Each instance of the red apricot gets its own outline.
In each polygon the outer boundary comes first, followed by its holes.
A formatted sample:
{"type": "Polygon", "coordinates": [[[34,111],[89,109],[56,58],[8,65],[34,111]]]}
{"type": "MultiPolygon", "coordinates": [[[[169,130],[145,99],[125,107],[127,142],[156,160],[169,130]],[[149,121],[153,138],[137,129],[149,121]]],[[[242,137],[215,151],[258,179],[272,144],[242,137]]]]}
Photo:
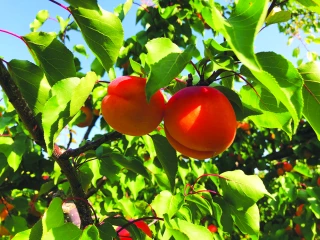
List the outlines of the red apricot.
{"type": "Polygon", "coordinates": [[[164,117],[164,127],[167,139],[172,146],[180,153],[187,156],[199,159],[204,159],[215,156],[226,150],[232,143],[235,137],[237,124],[235,114],[232,106],[228,99],[221,92],[214,88],[205,86],[195,86],[191,87],[187,87],[179,91],[171,97],[166,106],[164,117]]]}
{"type": "Polygon", "coordinates": [[[132,76],[124,76],[116,79],[109,84],[108,89],[108,93],[101,102],[101,112],[106,122],[117,131],[127,135],[138,136],[147,134],[155,129],[162,120],[165,106],[164,96],[159,90],[152,96],[149,103],[147,102],[145,89],[146,85],[146,79],[144,78],[132,76]]]}
{"type": "Polygon", "coordinates": [[[301,216],[304,210],[304,204],[301,204],[297,207],[296,216],[301,216]]]}
{"type": "Polygon", "coordinates": [[[291,164],[287,162],[283,162],[283,167],[284,171],[289,172],[293,169],[292,164],[291,164]]]}
{"type": "Polygon", "coordinates": [[[80,109],[85,115],[86,116],[84,121],[77,124],[78,127],[86,127],[90,125],[93,119],[93,114],[90,108],[86,106],[84,106],[80,109]]]}
{"type": "Polygon", "coordinates": [[[10,234],[9,232],[8,229],[1,225],[0,226],[0,237],[5,236],[11,235],[10,234]]]}
{"type": "Polygon", "coordinates": [[[1,211],[0,212],[0,221],[4,221],[7,217],[9,215],[9,211],[13,209],[14,207],[13,205],[7,202],[4,198],[0,198],[0,204],[1,204],[5,205],[1,207],[3,207],[1,211]]]}
{"type": "Polygon", "coordinates": [[[317,180],[317,184],[320,188],[320,177],[318,177],[317,180]]]}
{"type": "Polygon", "coordinates": [[[207,227],[210,232],[215,233],[218,231],[218,227],[213,224],[209,224],[211,225],[207,225],[209,226],[207,227]]]}
{"type": "Polygon", "coordinates": [[[284,175],[284,170],[282,168],[278,168],[277,171],[278,176],[280,176],[284,175]]]}
{"type": "Polygon", "coordinates": [[[295,231],[297,235],[302,236],[301,227],[299,224],[296,224],[294,228],[295,231]]]}
{"type": "MultiPolygon", "coordinates": [[[[133,223],[147,235],[151,238],[152,238],[152,233],[149,227],[145,222],[141,220],[133,223]]],[[[127,229],[122,229],[118,234],[120,240],[132,240],[131,236],[130,235],[129,231],[125,230],[127,229]]]]}

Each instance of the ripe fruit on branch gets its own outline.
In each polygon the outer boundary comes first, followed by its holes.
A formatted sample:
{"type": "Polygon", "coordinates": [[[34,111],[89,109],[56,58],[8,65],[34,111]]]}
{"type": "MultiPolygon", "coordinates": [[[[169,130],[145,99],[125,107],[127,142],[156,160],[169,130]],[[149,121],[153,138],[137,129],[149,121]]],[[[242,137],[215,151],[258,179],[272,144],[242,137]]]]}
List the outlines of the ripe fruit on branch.
{"type": "Polygon", "coordinates": [[[80,109],[85,115],[86,116],[84,121],[77,124],[78,127],[86,127],[90,125],[93,119],[93,114],[90,108],[86,106],[84,106],[80,109]]]}
{"type": "Polygon", "coordinates": [[[277,171],[278,176],[280,176],[284,175],[285,172],[284,172],[283,168],[278,168],[277,171]]]}
{"type": "MultiPolygon", "coordinates": [[[[147,235],[151,238],[152,238],[152,233],[149,227],[143,220],[132,223],[134,224],[140,229],[147,235]]],[[[120,240],[130,240],[132,239],[130,235],[129,231],[125,230],[127,229],[122,229],[118,234],[120,240]]],[[[120,228],[121,227],[117,228],[120,229],[120,228]]]]}
{"type": "Polygon", "coordinates": [[[301,204],[297,207],[296,216],[301,216],[304,211],[304,204],[301,204]]]}
{"type": "Polygon", "coordinates": [[[213,224],[209,224],[211,225],[207,225],[209,226],[207,227],[210,232],[215,233],[218,231],[218,227],[213,224]]]}
{"type": "Polygon", "coordinates": [[[301,227],[299,224],[296,224],[294,228],[295,231],[297,235],[302,236],[301,227]]]}
{"type": "Polygon", "coordinates": [[[0,221],[4,221],[9,214],[9,211],[13,209],[15,207],[12,204],[8,203],[5,199],[1,198],[0,199],[0,204],[2,204],[5,206],[2,206],[2,209],[0,213],[0,221]]]}
{"type": "Polygon", "coordinates": [[[251,128],[249,123],[247,122],[241,122],[239,123],[238,124],[238,128],[240,128],[245,131],[251,130],[249,129],[251,128]]]}
{"type": "Polygon", "coordinates": [[[292,165],[291,164],[287,162],[283,162],[283,167],[284,171],[289,172],[293,169],[292,165]]]}
{"type": "Polygon", "coordinates": [[[0,225],[0,237],[5,236],[6,236],[10,235],[9,230],[8,232],[7,228],[3,227],[5,226],[0,225]]]}
{"type": "Polygon", "coordinates": [[[177,151],[184,155],[199,159],[203,159],[215,156],[226,150],[232,143],[235,137],[237,124],[235,114],[232,106],[228,99],[221,92],[214,88],[205,86],[195,86],[185,88],[179,91],[171,97],[166,106],[164,117],[164,127],[168,141],[177,151]]]}
{"type": "Polygon", "coordinates": [[[107,97],[106,95],[102,101],[101,106],[102,114],[106,122],[114,129],[121,133],[134,136],[139,136],[147,134],[155,129],[163,119],[163,115],[165,104],[164,98],[161,92],[157,91],[151,98],[149,103],[147,102],[145,89],[146,85],[146,79],[144,78],[132,76],[124,76],[116,79],[109,84],[107,97]]]}

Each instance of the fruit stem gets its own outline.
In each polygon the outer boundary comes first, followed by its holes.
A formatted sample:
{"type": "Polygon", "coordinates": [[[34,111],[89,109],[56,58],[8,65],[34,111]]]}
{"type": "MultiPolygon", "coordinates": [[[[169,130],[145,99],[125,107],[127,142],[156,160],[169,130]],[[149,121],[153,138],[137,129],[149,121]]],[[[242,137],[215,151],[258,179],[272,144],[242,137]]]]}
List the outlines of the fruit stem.
{"type": "Polygon", "coordinates": [[[24,39],[20,36],[12,32],[2,29],[0,29],[0,32],[6,33],[22,40],[24,39]]]}
{"type": "Polygon", "coordinates": [[[193,85],[193,78],[192,74],[188,74],[188,79],[186,80],[187,84],[187,87],[189,87],[193,85]]]}
{"type": "Polygon", "coordinates": [[[52,2],[66,10],[71,14],[72,14],[69,8],[62,4],[54,0],[50,0],[48,1],[52,2]]]}

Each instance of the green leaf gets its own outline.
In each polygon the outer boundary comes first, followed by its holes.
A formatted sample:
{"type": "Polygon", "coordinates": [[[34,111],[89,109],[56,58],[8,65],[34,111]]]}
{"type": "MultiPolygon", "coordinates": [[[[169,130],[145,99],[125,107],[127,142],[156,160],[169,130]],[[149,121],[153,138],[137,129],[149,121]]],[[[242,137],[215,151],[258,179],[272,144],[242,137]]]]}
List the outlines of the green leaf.
{"type": "MultiPolygon", "coordinates": [[[[91,50],[96,56],[107,71],[113,66],[117,59],[120,49],[123,44],[124,34],[121,22],[114,14],[106,11],[100,8],[96,9],[96,7],[90,9],[85,7],[79,6],[78,8],[70,7],[71,12],[73,16],[80,28],[82,33],[83,37],[91,50]]],[[[71,2],[74,3],[74,0],[71,2]]]]}
{"type": "Polygon", "coordinates": [[[242,170],[235,170],[233,171],[228,171],[221,174],[220,185],[223,192],[223,197],[227,202],[233,206],[238,210],[246,210],[254,204],[266,194],[267,195],[271,196],[266,189],[261,179],[256,175],[245,175],[242,170]]]}
{"type": "Polygon", "coordinates": [[[30,236],[31,229],[27,229],[27,230],[20,232],[19,232],[11,239],[14,240],[30,240],[29,236],[30,236]]]}
{"type": "Polygon", "coordinates": [[[158,217],[163,217],[164,214],[168,214],[169,218],[172,218],[179,210],[184,202],[184,197],[181,192],[176,195],[174,195],[170,192],[166,190],[160,192],[154,199],[151,204],[152,208],[154,209],[157,214],[158,217]]]}
{"type": "Polygon", "coordinates": [[[213,200],[215,203],[219,205],[222,212],[221,217],[219,218],[224,232],[232,233],[234,229],[234,220],[232,217],[231,212],[231,208],[230,204],[223,199],[221,198],[213,198],[213,200]]]}
{"type": "Polygon", "coordinates": [[[48,232],[50,229],[62,226],[64,223],[64,215],[62,209],[62,200],[59,198],[54,198],[51,202],[47,210],[44,214],[43,219],[42,217],[43,231],[44,233],[48,232]]]}
{"type": "Polygon", "coordinates": [[[311,11],[315,12],[319,14],[320,14],[320,1],[318,0],[297,0],[295,1],[306,7],[311,11]]]}
{"type": "Polygon", "coordinates": [[[85,77],[81,79],[75,78],[70,78],[62,80],[55,84],[51,90],[52,97],[46,102],[43,112],[42,117],[42,122],[47,149],[48,154],[51,155],[55,139],[57,138],[61,131],[80,109],[84,104],[87,98],[90,94],[97,79],[97,77],[94,72],[89,72],[85,77]]]}
{"type": "Polygon", "coordinates": [[[151,135],[152,140],[153,140],[156,152],[159,160],[169,180],[171,186],[171,190],[173,191],[175,184],[175,180],[178,169],[178,159],[176,153],[176,152],[169,143],[167,139],[164,137],[160,135],[151,135]]]}
{"type": "Polygon", "coordinates": [[[35,19],[34,20],[29,26],[31,31],[34,32],[38,30],[49,17],[49,13],[48,10],[40,10],[37,14],[35,19]]]}
{"type": "Polygon", "coordinates": [[[290,114],[283,104],[279,104],[274,96],[265,88],[259,84],[252,84],[252,86],[245,86],[240,89],[240,94],[244,107],[252,111],[257,111],[263,113],[255,116],[250,116],[250,118],[257,126],[261,127],[274,128],[278,128],[284,130],[290,137],[292,136],[291,119],[292,119],[290,114]]]}
{"type": "Polygon", "coordinates": [[[300,52],[300,47],[296,47],[293,51],[292,56],[294,57],[298,57],[300,52]]]}
{"type": "Polygon", "coordinates": [[[41,219],[37,221],[36,224],[33,225],[30,233],[30,238],[28,239],[33,240],[41,240],[43,233],[43,228],[42,219],[41,219]]]}
{"type": "Polygon", "coordinates": [[[12,235],[14,235],[19,232],[24,231],[28,229],[28,225],[27,221],[24,217],[12,215],[11,216],[6,218],[4,224],[4,225],[9,231],[12,235]]]}
{"type": "Polygon", "coordinates": [[[146,91],[147,99],[150,99],[152,95],[156,92],[161,88],[166,86],[176,77],[180,74],[185,67],[191,60],[193,51],[195,46],[191,45],[185,50],[182,53],[182,50],[168,38],[158,38],[150,41],[146,44],[146,47],[148,52],[147,57],[147,62],[150,67],[150,71],[146,87],[146,91]]]}
{"type": "Polygon", "coordinates": [[[136,173],[140,174],[146,178],[150,178],[149,174],[148,173],[143,165],[143,163],[137,159],[136,159],[132,157],[128,157],[121,154],[115,153],[113,153],[106,157],[103,157],[102,160],[107,162],[110,157],[115,163],[132,171],[136,173]]]}
{"type": "Polygon", "coordinates": [[[232,206],[230,206],[230,208],[231,212],[234,217],[235,225],[237,225],[241,231],[242,233],[246,233],[252,235],[252,239],[258,239],[260,227],[260,220],[259,209],[257,205],[258,204],[253,204],[252,206],[245,210],[241,211],[237,210],[232,206]]]}
{"type": "MultiPolygon", "coordinates": [[[[51,229],[43,235],[42,239],[51,240],[61,239],[76,240],[80,239],[82,232],[78,227],[71,223],[66,223],[60,226],[56,227],[55,227],[51,229]]],[[[85,232],[87,228],[83,231],[85,232]]],[[[91,238],[94,239],[98,239],[96,238],[91,238]]]]}
{"type": "Polygon", "coordinates": [[[98,228],[99,234],[101,238],[101,239],[106,240],[113,240],[117,235],[115,230],[112,225],[108,222],[104,222],[100,225],[98,225],[98,228]]]}
{"type": "Polygon", "coordinates": [[[99,232],[96,226],[92,225],[90,225],[86,227],[83,231],[82,235],[80,239],[83,240],[97,240],[102,239],[99,236],[99,232]]]}
{"type": "Polygon", "coordinates": [[[210,1],[210,8],[208,7],[204,8],[202,12],[205,22],[216,31],[223,34],[225,38],[237,57],[249,68],[258,71],[260,70],[260,66],[254,54],[254,39],[261,28],[264,22],[266,16],[269,0],[238,0],[235,9],[227,20],[223,18],[219,10],[215,6],[214,1],[210,1]]]}
{"type": "Polygon", "coordinates": [[[319,140],[320,140],[320,120],[319,122],[320,114],[320,62],[310,62],[299,66],[298,70],[304,79],[303,92],[304,103],[303,114],[310,124],[316,133],[319,140]]]}
{"type": "Polygon", "coordinates": [[[295,131],[297,128],[302,114],[303,106],[302,88],[303,84],[303,80],[301,76],[292,63],[280,55],[273,52],[262,52],[257,54],[257,58],[262,66],[262,71],[255,71],[251,70],[251,73],[244,67],[241,68],[241,73],[251,80],[253,81],[257,81],[264,85],[276,98],[279,101],[286,107],[292,116],[294,125],[293,130],[295,131]],[[252,73],[254,76],[253,78],[252,73]]]}
{"type": "Polygon", "coordinates": [[[97,0],[64,0],[67,2],[73,7],[79,7],[89,9],[98,10],[99,8],[98,3],[97,5],[97,0]]]}
{"type": "Polygon", "coordinates": [[[134,178],[136,179],[132,179],[131,177],[126,177],[126,182],[125,182],[127,187],[128,187],[132,194],[133,199],[137,200],[139,192],[144,189],[145,189],[146,186],[144,178],[142,175],[139,175],[134,178]]]}
{"type": "Polygon", "coordinates": [[[81,44],[76,44],[75,46],[74,44],[73,50],[81,54],[86,57],[90,57],[89,56],[86,51],[85,46],[81,44]]]}
{"type": "Polygon", "coordinates": [[[27,102],[29,106],[33,111],[35,115],[42,112],[44,106],[49,97],[50,88],[51,88],[41,68],[32,63],[28,61],[16,60],[11,60],[9,63],[9,68],[10,74],[15,82],[19,88],[24,98],[27,102]]]}
{"type": "Polygon", "coordinates": [[[199,225],[194,224],[177,218],[169,220],[168,216],[165,216],[165,222],[166,230],[170,232],[174,239],[182,239],[191,240],[198,239],[200,235],[201,236],[201,240],[212,240],[212,235],[211,233],[206,227],[199,225]]]}
{"type": "Polygon", "coordinates": [[[133,3],[133,0],[127,0],[126,2],[117,6],[114,10],[114,13],[122,22],[124,18],[131,8],[133,3]]]}
{"type": "Polygon", "coordinates": [[[27,44],[33,54],[33,56],[38,64],[42,67],[45,73],[49,83],[52,87],[57,81],[67,78],[76,76],[76,71],[73,58],[73,54],[66,48],[64,44],[57,40],[55,33],[34,32],[22,37],[27,44]]]}
{"type": "Polygon", "coordinates": [[[291,12],[289,11],[281,11],[281,8],[279,7],[275,7],[270,13],[266,19],[266,25],[269,25],[277,23],[286,22],[290,20],[291,18],[291,12]]]}
{"type": "Polygon", "coordinates": [[[312,178],[312,174],[310,169],[309,168],[307,164],[299,162],[297,162],[293,169],[295,171],[307,177],[312,178]]]}
{"type": "Polygon", "coordinates": [[[1,152],[6,156],[8,165],[15,171],[18,169],[22,160],[22,157],[26,150],[26,143],[27,137],[24,135],[19,135],[15,137],[15,140],[9,137],[0,137],[0,154],[1,152]]]}
{"type": "Polygon", "coordinates": [[[201,214],[206,215],[213,215],[212,208],[209,202],[200,195],[192,194],[193,195],[188,195],[185,200],[189,202],[191,202],[195,203],[196,207],[200,210],[201,214]]]}
{"type": "Polygon", "coordinates": [[[130,60],[129,58],[130,64],[134,72],[139,74],[144,75],[145,73],[145,71],[143,67],[137,62],[130,58],[130,60]]]}

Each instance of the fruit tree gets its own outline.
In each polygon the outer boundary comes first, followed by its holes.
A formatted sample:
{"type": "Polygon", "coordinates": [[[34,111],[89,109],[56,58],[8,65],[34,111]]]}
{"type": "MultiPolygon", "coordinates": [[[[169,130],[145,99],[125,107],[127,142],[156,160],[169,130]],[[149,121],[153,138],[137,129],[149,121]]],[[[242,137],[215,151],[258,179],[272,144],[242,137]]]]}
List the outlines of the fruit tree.
{"type": "MultiPolygon", "coordinates": [[[[5,0],[0,3],[0,148],[0,239],[90,239],[94,240],[131,239],[191,240],[228,239],[303,239],[310,240],[320,238],[320,58],[317,51],[320,40],[320,2],[315,0],[240,0],[236,1],[190,0],[135,1],[131,0],[96,1],[52,0],[37,2],[49,10],[35,7],[21,10],[21,14],[14,15],[12,22],[1,18],[10,12],[5,0]],[[16,23],[29,32],[20,35],[4,23],[16,23]],[[24,12],[31,13],[33,17],[27,24],[23,19],[24,12]],[[268,41],[277,43],[272,51],[266,48],[268,41]],[[23,56],[22,47],[29,54],[23,56]]],[[[20,4],[32,4],[33,1],[22,1],[14,7],[18,11],[20,4]]]]}

